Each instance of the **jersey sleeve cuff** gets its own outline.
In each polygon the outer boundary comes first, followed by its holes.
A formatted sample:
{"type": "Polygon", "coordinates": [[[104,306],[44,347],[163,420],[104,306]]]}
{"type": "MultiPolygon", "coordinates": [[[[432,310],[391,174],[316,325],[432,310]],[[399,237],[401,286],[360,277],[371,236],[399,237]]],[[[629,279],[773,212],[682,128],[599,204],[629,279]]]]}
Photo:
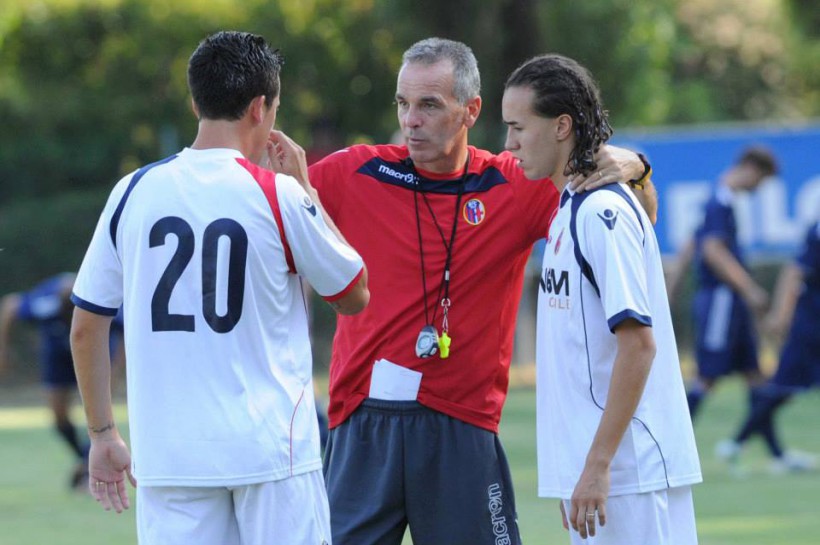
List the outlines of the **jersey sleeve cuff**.
{"type": "Polygon", "coordinates": [[[641,324],[650,327],[652,326],[652,320],[650,316],[642,315],[630,309],[628,309],[618,313],[607,320],[610,331],[614,333],[615,328],[624,321],[628,319],[633,319],[641,324]]]}
{"type": "Polygon", "coordinates": [[[77,296],[76,294],[72,293],[70,299],[76,306],[82,309],[95,314],[114,317],[117,313],[119,308],[110,308],[97,305],[87,301],[77,296]]]}
{"type": "Polygon", "coordinates": [[[353,279],[343,290],[338,293],[334,295],[326,296],[322,296],[325,301],[329,302],[333,302],[338,300],[342,298],[348,294],[355,286],[364,273],[364,267],[362,267],[358,273],[353,279]]]}

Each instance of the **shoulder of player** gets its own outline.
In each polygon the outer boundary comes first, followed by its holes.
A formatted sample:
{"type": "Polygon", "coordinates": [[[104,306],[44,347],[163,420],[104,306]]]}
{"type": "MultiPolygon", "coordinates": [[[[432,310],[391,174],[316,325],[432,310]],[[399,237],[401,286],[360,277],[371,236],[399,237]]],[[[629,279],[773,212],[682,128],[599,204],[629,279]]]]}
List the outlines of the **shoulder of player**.
{"type": "Polygon", "coordinates": [[[619,214],[626,213],[627,217],[640,221],[636,212],[637,205],[632,199],[629,189],[620,184],[616,186],[605,186],[574,195],[573,199],[580,199],[577,208],[578,221],[603,215],[608,215],[613,212],[619,214]]]}
{"type": "Polygon", "coordinates": [[[619,206],[630,207],[628,200],[630,197],[628,194],[629,189],[622,184],[604,186],[576,194],[572,197],[581,201],[578,205],[579,209],[602,208],[606,207],[619,206]]]}

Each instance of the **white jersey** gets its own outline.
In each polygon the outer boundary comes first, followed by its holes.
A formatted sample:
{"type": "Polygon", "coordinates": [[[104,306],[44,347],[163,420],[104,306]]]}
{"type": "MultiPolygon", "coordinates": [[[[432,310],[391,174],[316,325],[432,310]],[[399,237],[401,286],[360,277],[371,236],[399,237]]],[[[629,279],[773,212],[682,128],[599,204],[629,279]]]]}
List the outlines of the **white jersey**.
{"type": "Polygon", "coordinates": [[[577,195],[567,188],[561,196],[560,207],[550,227],[539,285],[537,355],[537,430],[539,497],[570,498],[584,467],[585,460],[606,404],[617,347],[614,327],[630,318],[652,327],[657,351],[641,400],[611,464],[611,496],[633,494],[696,483],[702,480],[690,416],[688,411],[657,241],[651,223],[627,186],[620,184],[577,195]]]}
{"type": "Polygon", "coordinates": [[[279,479],[322,468],[312,381],[312,364],[305,299],[300,276],[328,301],[345,295],[363,272],[362,259],[331,232],[320,212],[294,178],[258,168],[233,149],[186,150],[125,177],[112,190],[78,275],[72,298],[77,305],[92,312],[113,315],[123,303],[126,347],[129,420],[134,474],[142,486],[215,486],[248,484],[279,479]]]}

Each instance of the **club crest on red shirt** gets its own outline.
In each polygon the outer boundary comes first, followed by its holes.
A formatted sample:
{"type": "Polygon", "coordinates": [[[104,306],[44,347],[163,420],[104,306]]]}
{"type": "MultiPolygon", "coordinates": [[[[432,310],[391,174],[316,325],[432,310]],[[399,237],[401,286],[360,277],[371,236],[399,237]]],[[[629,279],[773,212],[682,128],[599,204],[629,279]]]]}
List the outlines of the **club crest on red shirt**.
{"type": "Polygon", "coordinates": [[[478,199],[470,199],[464,204],[463,211],[464,218],[470,225],[478,225],[483,221],[486,215],[485,205],[478,199]]]}

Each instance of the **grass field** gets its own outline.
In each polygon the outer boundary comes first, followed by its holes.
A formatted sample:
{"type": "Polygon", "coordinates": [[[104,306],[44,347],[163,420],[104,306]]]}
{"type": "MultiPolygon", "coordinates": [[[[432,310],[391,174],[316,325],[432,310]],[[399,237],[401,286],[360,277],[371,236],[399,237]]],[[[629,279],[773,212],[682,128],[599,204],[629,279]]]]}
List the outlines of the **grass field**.
{"type": "MultiPolygon", "coordinates": [[[[767,460],[762,446],[755,440],[743,455],[744,478],[732,477],[712,456],[715,442],[731,433],[740,419],[745,397],[742,386],[731,380],[720,384],[716,392],[705,404],[696,428],[706,483],[695,487],[695,499],[701,545],[816,545],[820,540],[820,515],[817,510],[820,497],[820,472],[774,476],[767,472],[767,460]]],[[[46,543],[58,545],[116,545],[136,543],[133,509],[121,515],[103,512],[87,495],[69,492],[67,482],[71,459],[50,430],[47,412],[38,406],[5,407],[0,407],[0,545],[28,545],[46,543]]],[[[536,474],[534,436],[534,390],[517,388],[511,392],[502,421],[502,435],[515,479],[520,525],[525,544],[559,544],[568,542],[560,523],[556,501],[535,498],[536,474]]],[[[820,411],[820,395],[814,392],[798,398],[783,410],[780,418],[785,442],[795,448],[820,453],[820,427],[816,421],[820,411]]],[[[124,421],[124,412],[119,408],[118,418],[124,421]]]]}

